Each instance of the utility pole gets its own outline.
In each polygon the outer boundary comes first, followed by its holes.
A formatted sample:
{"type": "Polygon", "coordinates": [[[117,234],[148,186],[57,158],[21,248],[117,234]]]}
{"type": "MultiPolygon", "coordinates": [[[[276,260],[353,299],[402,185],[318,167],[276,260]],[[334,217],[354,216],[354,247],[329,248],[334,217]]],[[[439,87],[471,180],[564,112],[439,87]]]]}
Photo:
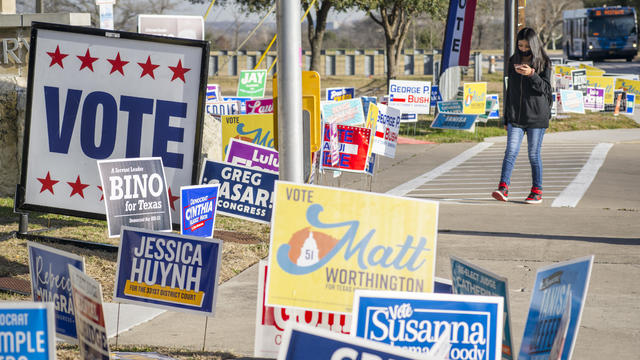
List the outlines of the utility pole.
{"type": "Polygon", "coordinates": [[[303,133],[302,104],[301,50],[301,27],[300,20],[301,8],[300,1],[282,0],[277,0],[277,51],[279,64],[278,79],[278,147],[280,160],[279,167],[279,179],[299,183],[304,183],[304,152],[309,150],[304,148],[303,143],[304,131],[303,133]]]}
{"type": "MultiPolygon", "coordinates": [[[[506,95],[507,89],[507,82],[508,70],[511,65],[509,62],[509,58],[515,53],[515,36],[516,22],[515,15],[517,10],[516,5],[516,0],[511,0],[505,0],[504,7],[504,37],[505,45],[504,49],[503,74],[503,99],[506,95]]],[[[523,0],[517,0],[518,1],[525,1],[523,0]]]]}

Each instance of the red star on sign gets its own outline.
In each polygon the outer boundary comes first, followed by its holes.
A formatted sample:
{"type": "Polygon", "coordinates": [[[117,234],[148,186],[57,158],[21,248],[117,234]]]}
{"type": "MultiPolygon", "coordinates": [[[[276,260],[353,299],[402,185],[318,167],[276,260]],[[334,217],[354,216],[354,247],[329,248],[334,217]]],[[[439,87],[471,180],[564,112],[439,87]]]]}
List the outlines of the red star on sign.
{"type": "Polygon", "coordinates": [[[101,196],[99,200],[99,201],[103,201],[104,197],[104,194],[102,186],[98,185],[97,187],[99,188],[101,192],[101,196]]]}
{"type": "Polygon", "coordinates": [[[79,194],[84,200],[84,197],[83,190],[90,185],[81,183],[80,179],[78,174],[76,181],[74,182],[67,182],[72,188],[72,193],[71,191],[70,197],[71,197],[76,194],[79,194]]]}
{"type": "Polygon", "coordinates": [[[84,56],[77,56],[82,62],[80,69],[81,70],[85,68],[89,68],[92,72],[94,71],[93,66],[93,62],[94,62],[99,59],[96,57],[91,57],[89,50],[88,48],[84,56]]]}
{"type": "Polygon", "coordinates": [[[179,200],[179,196],[173,196],[170,186],[169,188],[169,192],[168,192],[170,203],[171,209],[175,211],[174,201],[175,202],[178,198],[179,200]]]}
{"type": "Polygon", "coordinates": [[[55,180],[51,180],[50,173],[48,172],[45,178],[38,178],[36,179],[42,183],[41,191],[39,192],[41,193],[46,190],[49,190],[54,195],[53,186],[54,185],[60,181],[55,180]]]}
{"type": "Polygon", "coordinates": [[[161,65],[156,65],[151,63],[150,56],[148,56],[146,63],[138,63],[138,65],[142,67],[143,70],[140,76],[140,78],[141,78],[146,75],[150,75],[153,79],[155,79],[153,71],[158,67],[161,65]]]}
{"type": "Polygon", "coordinates": [[[125,61],[121,60],[119,52],[118,52],[116,57],[113,59],[107,59],[107,61],[111,63],[112,67],[110,74],[111,74],[116,71],[118,71],[124,76],[123,68],[125,65],[129,63],[129,61],[125,61]]]}
{"type": "Polygon", "coordinates": [[[180,59],[176,67],[169,66],[169,67],[173,72],[173,76],[171,80],[172,81],[178,78],[180,78],[184,83],[185,81],[184,74],[192,69],[188,68],[183,68],[180,59]]]}
{"type": "Polygon", "coordinates": [[[63,67],[64,69],[62,60],[69,55],[67,54],[62,54],[59,49],[59,45],[57,45],[55,52],[47,52],[47,53],[51,58],[51,60],[50,67],[57,63],[62,69],[63,67]]]}

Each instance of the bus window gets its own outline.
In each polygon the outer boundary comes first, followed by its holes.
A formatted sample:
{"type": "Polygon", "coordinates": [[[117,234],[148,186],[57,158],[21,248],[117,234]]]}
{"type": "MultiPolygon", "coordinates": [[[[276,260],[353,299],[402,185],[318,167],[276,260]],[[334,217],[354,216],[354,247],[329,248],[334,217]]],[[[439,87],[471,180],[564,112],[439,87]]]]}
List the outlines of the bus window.
{"type": "Polygon", "coordinates": [[[615,16],[608,16],[594,17],[589,19],[589,27],[588,32],[590,36],[609,37],[629,36],[636,33],[634,17],[631,15],[615,16]]]}

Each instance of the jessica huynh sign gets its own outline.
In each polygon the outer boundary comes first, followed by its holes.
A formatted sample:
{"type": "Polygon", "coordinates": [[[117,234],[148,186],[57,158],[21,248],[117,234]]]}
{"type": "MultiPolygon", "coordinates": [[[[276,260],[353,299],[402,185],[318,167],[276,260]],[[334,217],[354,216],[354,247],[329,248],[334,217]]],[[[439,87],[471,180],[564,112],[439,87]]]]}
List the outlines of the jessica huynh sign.
{"type": "Polygon", "coordinates": [[[217,289],[218,277],[222,251],[220,240],[165,233],[146,231],[123,227],[117,262],[116,285],[114,292],[114,300],[176,311],[190,312],[213,316],[217,289]]]}
{"type": "Polygon", "coordinates": [[[358,288],[420,292],[432,292],[436,246],[438,203],[434,202],[310,185],[302,185],[276,181],[274,214],[272,219],[267,298],[268,305],[347,313],[351,311],[353,292],[358,288]]]}

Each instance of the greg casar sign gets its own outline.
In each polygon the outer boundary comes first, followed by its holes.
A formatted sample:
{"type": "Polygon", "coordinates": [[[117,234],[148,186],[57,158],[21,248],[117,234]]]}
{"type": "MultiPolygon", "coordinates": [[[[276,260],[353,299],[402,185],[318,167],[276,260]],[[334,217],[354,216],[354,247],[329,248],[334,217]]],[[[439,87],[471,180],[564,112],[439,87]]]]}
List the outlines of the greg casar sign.
{"type": "Polygon", "coordinates": [[[208,53],[208,43],[196,40],[161,38],[146,35],[53,24],[33,23],[31,38],[31,49],[21,185],[25,194],[19,201],[19,209],[51,212],[104,219],[105,209],[103,192],[98,171],[97,160],[148,157],[161,157],[164,165],[173,219],[179,219],[177,195],[181,186],[195,184],[201,142],[208,53]]]}

